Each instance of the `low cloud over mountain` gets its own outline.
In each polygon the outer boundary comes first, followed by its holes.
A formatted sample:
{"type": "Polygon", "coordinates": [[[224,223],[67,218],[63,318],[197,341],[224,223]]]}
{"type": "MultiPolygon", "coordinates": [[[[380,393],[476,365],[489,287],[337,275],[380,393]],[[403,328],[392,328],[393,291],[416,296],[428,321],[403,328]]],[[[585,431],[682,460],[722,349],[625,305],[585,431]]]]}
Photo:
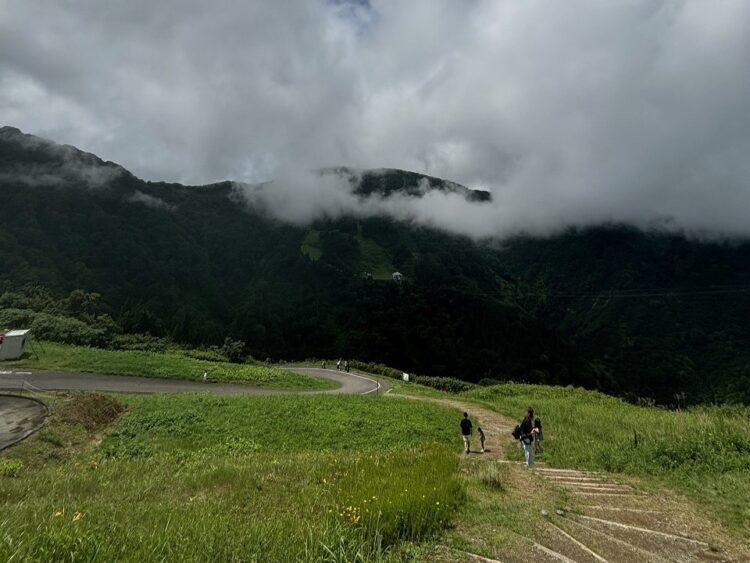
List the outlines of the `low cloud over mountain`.
{"type": "Polygon", "coordinates": [[[7,0],[0,11],[0,122],[96,153],[148,179],[202,183],[227,179],[255,185],[275,178],[273,192],[265,190],[266,205],[283,218],[303,222],[325,213],[370,213],[373,199],[352,198],[312,170],[343,165],[364,169],[387,167],[416,171],[492,192],[492,201],[481,205],[451,193],[431,190],[422,198],[381,198],[380,211],[474,236],[502,236],[521,231],[543,235],[570,226],[622,221],[639,226],[734,237],[750,235],[750,5],[747,1],[666,0],[537,2],[502,0],[417,0],[413,1],[293,0],[286,2],[131,2],[116,6],[90,0],[67,3],[7,0]]]}

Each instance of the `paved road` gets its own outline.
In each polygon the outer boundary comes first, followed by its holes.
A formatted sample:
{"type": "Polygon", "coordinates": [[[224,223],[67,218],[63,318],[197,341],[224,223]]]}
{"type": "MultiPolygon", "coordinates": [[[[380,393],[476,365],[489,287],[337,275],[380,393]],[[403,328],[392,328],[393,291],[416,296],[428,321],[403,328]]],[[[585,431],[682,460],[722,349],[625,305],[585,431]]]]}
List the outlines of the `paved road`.
{"type": "Polygon", "coordinates": [[[23,397],[0,395],[0,451],[26,437],[35,431],[44,421],[48,413],[47,407],[43,403],[23,397]]]}
{"type": "MultiPolygon", "coordinates": [[[[206,383],[192,381],[83,373],[30,370],[0,370],[0,390],[35,390],[48,391],[81,390],[132,393],[160,393],[205,392],[226,395],[249,394],[265,395],[278,394],[368,394],[385,393],[390,386],[386,383],[362,374],[350,374],[340,371],[315,368],[289,366],[284,369],[322,379],[330,380],[339,384],[339,388],[323,391],[293,391],[238,384],[206,383]]],[[[30,435],[43,423],[48,411],[43,404],[26,398],[0,396],[0,450],[30,435]]]]}
{"type": "Polygon", "coordinates": [[[338,394],[372,394],[386,391],[388,387],[387,383],[377,381],[371,377],[358,374],[347,374],[341,371],[302,367],[285,367],[287,370],[333,381],[340,385],[337,389],[322,391],[294,391],[266,388],[249,385],[225,383],[205,383],[194,381],[97,374],[33,370],[8,370],[0,371],[0,389],[18,390],[24,387],[46,391],[75,390],[90,390],[110,392],[143,393],[209,392],[219,394],[284,394],[295,393],[306,394],[315,393],[338,394]]]}
{"type": "Polygon", "coordinates": [[[335,390],[324,391],[328,394],[384,394],[391,386],[382,378],[376,378],[372,375],[361,373],[347,373],[343,371],[328,369],[305,367],[298,367],[288,366],[283,368],[287,370],[323,379],[327,379],[337,383],[341,386],[335,390]]]}

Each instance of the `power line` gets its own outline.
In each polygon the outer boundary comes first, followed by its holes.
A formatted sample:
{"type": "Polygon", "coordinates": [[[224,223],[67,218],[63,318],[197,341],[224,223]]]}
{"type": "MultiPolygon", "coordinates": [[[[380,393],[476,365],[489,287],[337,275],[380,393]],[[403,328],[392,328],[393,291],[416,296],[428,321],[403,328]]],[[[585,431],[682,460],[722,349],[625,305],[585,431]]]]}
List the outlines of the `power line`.
{"type": "Polygon", "coordinates": [[[632,298],[665,297],[698,296],[713,295],[745,294],[750,292],[750,287],[744,288],[722,289],[702,289],[692,290],[684,289],[666,290],[647,290],[642,289],[593,292],[564,293],[526,292],[515,293],[516,296],[531,297],[535,296],[542,297],[549,297],[553,298],[558,297],[573,297],[632,298]]]}
{"type": "Polygon", "coordinates": [[[713,295],[729,295],[750,294],[750,284],[743,285],[729,285],[721,286],[717,285],[698,287],[676,287],[640,288],[609,290],[603,290],[596,292],[561,292],[529,291],[509,291],[505,293],[495,292],[473,292],[461,291],[465,295],[500,297],[532,297],[555,298],[642,298],[661,297],[679,297],[686,296],[691,297],[713,295]]]}

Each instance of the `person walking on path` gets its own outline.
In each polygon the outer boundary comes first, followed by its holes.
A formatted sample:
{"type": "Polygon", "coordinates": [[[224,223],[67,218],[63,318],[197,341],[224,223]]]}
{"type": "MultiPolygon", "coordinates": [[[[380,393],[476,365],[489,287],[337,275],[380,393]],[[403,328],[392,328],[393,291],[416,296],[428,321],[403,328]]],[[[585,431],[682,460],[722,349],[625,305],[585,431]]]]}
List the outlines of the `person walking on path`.
{"type": "Polygon", "coordinates": [[[463,414],[464,418],[460,422],[460,426],[466,454],[470,454],[470,441],[472,428],[472,424],[468,417],[468,415],[465,411],[463,414]]]}
{"type": "Polygon", "coordinates": [[[345,370],[348,374],[350,370],[348,359],[346,362],[345,360],[345,366],[344,364],[345,370]]]}
{"type": "Polygon", "coordinates": [[[478,427],[477,429],[480,441],[481,454],[485,452],[484,451],[485,435],[481,427],[478,427]]]}
{"type": "Polygon", "coordinates": [[[525,416],[520,425],[520,440],[524,453],[526,464],[528,468],[532,467],[534,462],[534,450],[533,446],[534,438],[534,425],[533,427],[534,413],[533,408],[529,407],[525,416]]]}
{"type": "Polygon", "coordinates": [[[340,371],[341,367],[341,359],[339,359],[336,364],[337,371],[340,371]]]}

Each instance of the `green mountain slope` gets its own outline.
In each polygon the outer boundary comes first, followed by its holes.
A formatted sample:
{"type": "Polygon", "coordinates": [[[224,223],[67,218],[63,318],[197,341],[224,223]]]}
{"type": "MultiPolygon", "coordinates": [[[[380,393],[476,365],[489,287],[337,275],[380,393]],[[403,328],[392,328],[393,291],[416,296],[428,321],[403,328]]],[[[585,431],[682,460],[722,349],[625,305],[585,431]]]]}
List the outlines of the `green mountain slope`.
{"type": "MultiPolygon", "coordinates": [[[[351,357],[382,362],[413,372],[455,376],[475,381],[485,378],[582,385],[670,402],[676,392],[686,392],[689,400],[732,399],[750,401],[750,360],[747,313],[750,264],[750,245],[707,244],[672,236],[647,235],[621,226],[575,231],[545,240],[518,239],[499,247],[382,217],[325,219],[304,227],[284,224],[238,202],[232,183],[198,186],[144,182],[120,167],[74,149],[53,144],[9,128],[1,128],[0,141],[0,290],[11,291],[28,284],[40,284],[61,295],[78,288],[101,293],[103,307],[126,331],[165,335],[191,344],[220,343],[227,335],[246,341],[248,352],[260,358],[351,357]],[[711,285],[737,286],[734,293],[699,294],[711,285]],[[407,276],[400,286],[390,279],[395,269],[407,276]]],[[[362,174],[362,182],[351,187],[360,198],[397,192],[419,198],[425,189],[448,189],[480,203],[490,196],[410,172],[380,171],[362,174]]]]}

